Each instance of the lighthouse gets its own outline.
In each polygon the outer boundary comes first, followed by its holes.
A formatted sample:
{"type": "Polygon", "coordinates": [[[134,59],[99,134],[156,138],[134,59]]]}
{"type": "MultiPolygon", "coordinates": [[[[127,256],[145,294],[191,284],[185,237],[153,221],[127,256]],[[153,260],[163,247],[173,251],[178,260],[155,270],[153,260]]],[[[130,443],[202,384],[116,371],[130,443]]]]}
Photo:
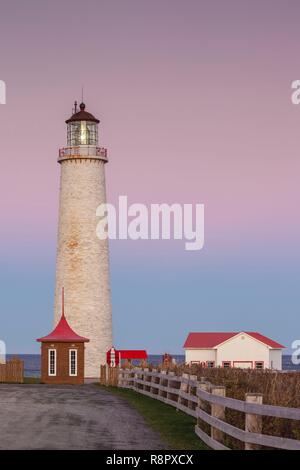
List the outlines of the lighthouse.
{"type": "Polygon", "coordinates": [[[106,353],[112,346],[112,318],[111,309],[108,240],[100,240],[96,234],[97,221],[96,210],[99,205],[106,202],[105,166],[107,162],[107,150],[98,144],[98,134],[99,120],[86,110],[85,104],[81,103],[78,110],[76,101],[72,116],[66,120],[67,128],[67,146],[60,149],[58,161],[60,165],[60,186],[56,273],[54,327],[58,324],[61,316],[60,296],[63,286],[65,293],[65,311],[71,328],[75,330],[81,336],[89,338],[85,352],[85,378],[98,378],[100,373],[100,365],[106,363],[106,353]]]}

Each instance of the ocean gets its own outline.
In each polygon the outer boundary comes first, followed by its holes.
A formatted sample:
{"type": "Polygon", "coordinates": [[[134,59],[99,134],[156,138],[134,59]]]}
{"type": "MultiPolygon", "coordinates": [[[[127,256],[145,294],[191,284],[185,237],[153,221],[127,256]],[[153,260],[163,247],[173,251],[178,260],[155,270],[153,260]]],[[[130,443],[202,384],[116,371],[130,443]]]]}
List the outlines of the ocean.
{"type": "MultiPolygon", "coordinates": [[[[17,356],[24,361],[25,371],[24,370],[25,377],[40,377],[40,355],[36,354],[16,354],[14,355],[7,355],[8,360],[13,357],[17,356]]],[[[296,370],[300,371],[300,365],[294,365],[291,360],[291,355],[283,355],[283,361],[282,359],[283,366],[283,370],[296,370]]],[[[162,360],[162,355],[148,355],[148,362],[154,365],[159,365],[162,360]]],[[[178,364],[184,362],[184,355],[172,355],[178,364]]]]}

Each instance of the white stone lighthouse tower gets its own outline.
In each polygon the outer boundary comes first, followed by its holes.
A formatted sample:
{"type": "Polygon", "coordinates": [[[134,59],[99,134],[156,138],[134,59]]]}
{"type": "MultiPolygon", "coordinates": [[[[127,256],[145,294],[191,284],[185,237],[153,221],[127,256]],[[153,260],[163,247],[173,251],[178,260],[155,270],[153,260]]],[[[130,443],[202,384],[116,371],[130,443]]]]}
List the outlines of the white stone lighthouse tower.
{"type": "Polygon", "coordinates": [[[96,234],[96,226],[99,221],[96,217],[96,210],[100,203],[106,203],[105,170],[104,166],[107,161],[107,150],[98,146],[98,128],[99,120],[85,110],[85,105],[81,102],[79,112],[75,101],[75,111],[71,118],[67,120],[67,147],[60,149],[58,162],[61,166],[59,213],[56,278],[55,305],[55,326],[58,322],[61,314],[61,291],[63,286],[65,293],[65,313],[70,326],[80,335],[87,337],[90,341],[86,344],[85,359],[85,377],[99,377],[100,371],[100,364],[106,363],[106,353],[112,346],[112,322],[110,292],[108,240],[99,240],[96,234]]]}

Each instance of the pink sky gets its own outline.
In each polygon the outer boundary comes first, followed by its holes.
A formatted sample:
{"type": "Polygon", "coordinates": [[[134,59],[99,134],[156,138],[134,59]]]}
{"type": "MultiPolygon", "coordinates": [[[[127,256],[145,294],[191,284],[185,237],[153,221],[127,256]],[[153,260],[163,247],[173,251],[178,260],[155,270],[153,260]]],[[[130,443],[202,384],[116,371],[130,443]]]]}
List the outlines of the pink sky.
{"type": "MultiPolygon", "coordinates": [[[[226,257],[246,263],[257,261],[257,272],[261,259],[276,265],[277,256],[284,263],[292,262],[299,251],[299,175],[300,107],[291,104],[291,81],[300,78],[299,31],[300,2],[264,1],[136,1],[62,1],[42,2],[35,0],[20,1],[12,0],[1,7],[0,26],[0,78],[7,83],[7,105],[0,105],[0,151],[1,159],[0,190],[1,236],[0,259],[13,261],[23,257],[48,264],[48,253],[55,247],[59,175],[59,167],[56,163],[58,148],[66,144],[66,127],[63,121],[70,115],[74,99],[80,100],[82,83],[87,109],[101,119],[100,144],[108,148],[110,160],[107,169],[108,199],[114,203],[120,194],[127,194],[130,202],[153,203],[157,202],[204,203],[206,208],[206,254],[197,254],[193,259],[183,252],[182,244],[149,245],[139,253],[143,260],[159,260],[161,251],[167,251],[167,260],[194,264],[203,260],[210,265],[226,257]]],[[[124,250],[117,244],[113,248],[121,260],[140,252],[133,243],[124,250]]]]}

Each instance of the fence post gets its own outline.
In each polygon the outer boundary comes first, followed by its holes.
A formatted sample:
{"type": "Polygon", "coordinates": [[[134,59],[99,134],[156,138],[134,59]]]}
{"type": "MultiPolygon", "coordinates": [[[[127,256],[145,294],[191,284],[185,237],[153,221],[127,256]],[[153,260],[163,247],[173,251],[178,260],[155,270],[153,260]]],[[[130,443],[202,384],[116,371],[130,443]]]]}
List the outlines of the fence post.
{"type": "MultiPolygon", "coordinates": [[[[225,421],[225,407],[221,405],[211,403],[211,414],[212,416],[225,421]]],[[[211,437],[215,440],[222,443],[224,439],[224,433],[221,431],[217,429],[212,426],[211,429],[211,437]]],[[[213,386],[212,384],[211,391],[212,394],[225,397],[226,391],[225,387],[223,386],[213,386]]]]}
{"type": "MultiPolygon", "coordinates": [[[[148,376],[149,368],[145,367],[147,368],[143,368],[143,381],[146,382],[148,381],[148,376]]],[[[150,387],[144,383],[142,389],[145,391],[147,391],[147,387],[150,387]]]]}
{"type": "MultiPolygon", "coordinates": [[[[150,388],[150,392],[153,397],[156,393],[156,388],[152,386],[150,388]]],[[[151,382],[152,384],[156,384],[157,382],[155,375],[153,375],[152,378],[151,377],[151,382]]],[[[154,368],[153,367],[152,372],[154,374],[156,374],[157,372],[158,371],[154,368]]],[[[159,393],[158,389],[157,391],[157,395],[159,393]]]]}
{"type": "Polygon", "coordinates": [[[106,370],[105,368],[105,386],[108,386],[109,384],[109,366],[107,363],[105,366],[106,370]]]}
{"type": "Polygon", "coordinates": [[[135,390],[136,388],[136,384],[135,380],[137,376],[136,375],[136,371],[135,369],[127,368],[128,373],[127,377],[128,377],[131,383],[132,389],[135,390]]]}
{"type": "Polygon", "coordinates": [[[128,371],[122,367],[121,369],[122,373],[121,371],[122,388],[123,387],[127,388],[130,384],[129,383],[128,371]]]}
{"type": "Polygon", "coordinates": [[[121,388],[122,386],[122,382],[123,372],[120,366],[118,372],[117,386],[121,388]]]}
{"type": "MultiPolygon", "coordinates": [[[[197,386],[191,385],[191,383],[189,383],[188,388],[188,394],[192,396],[196,396],[197,386]],[[192,392],[194,391],[195,393],[192,392]]],[[[190,400],[188,402],[188,408],[194,410],[196,409],[196,404],[194,401],[190,400]]],[[[189,378],[190,381],[194,381],[197,382],[197,375],[190,375],[189,378]]]]}
{"type": "MultiPolygon", "coordinates": [[[[199,388],[204,391],[207,392],[209,392],[209,384],[206,382],[199,382],[198,387],[199,388]]],[[[205,409],[205,400],[202,400],[199,396],[198,399],[198,407],[201,409],[205,409]]]]}
{"type": "Polygon", "coordinates": [[[138,382],[136,381],[140,380],[140,369],[141,368],[137,367],[133,369],[134,373],[134,388],[137,392],[138,391],[140,387],[139,386],[138,382]]]}
{"type": "Polygon", "coordinates": [[[167,371],[165,370],[161,370],[160,372],[161,376],[159,384],[160,385],[159,392],[159,396],[163,398],[162,402],[163,401],[166,396],[165,386],[164,382],[166,382],[167,376],[167,371]]]}
{"type": "MultiPolygon", "coordinates": [[[[262,432],[262,416],[248,413],[245,413],[245,431],[261,434],[262,432]]],[[[248,403],[263,404],[263,395],[258,393],[245,393],[246,402],[248,403]]],[[[245,443],[245,450],[256,450],[260,447],[258,445],[250,443],[245,443]]]]}
{"type": "MultiPolygon", "coordinates": [[[[186,404],[187,400],[183,398],[180,394],[181,391],[185,393],[187,393],[188,389],[188,383],[181,381],[179,396],[179,400],[178,400],[180,404],[186,406],[186,404]]],[[[189,379],[189,375],[185,373],[182,374],[182,379],[189,379]]]]}
{"type": "Polygon", "coordinates": [[[170,393],[168,389],[171,387],[172,382],[171,381],[173,375],[174,377],[175,373],[172,371],[168,371],[168,378],[169,376],[167,391],[167,399],[172,401],[172,393],[170,393]]]}
{"type": "Polygon", "coordinates": [[[114,369],[114,371],[113,386],[116,387],[118,386],[119,372],[119,366],[116,366],[114,369]]]}
{"type": "Polygon", "coordinates": [[[119,375],[120,373],[120,380],[119,382],[121,387],[127,387],[128,383],[127,382],[127,376],[126,371],[122,366],[120,369],[119,375]]]}
{"type": "Polygon", "coordinates": [[[136,388],[136,383],[135,381],[136,377],[136,373],[135,369],[127,368],[128,376],[127,374],[128,381],[128,385],[132,384],[131,385],[131,387],[134,391],[136,388]]]}
{"type": "MultiPolygon", "coordinates": [[[[209,392],[209,385],[207,382],[201,381],[202,382],[199,382],[198,387],[201,391],[202,390],[206,392],[209,392]]],[[[205,412],[205,404],[206,404],[205,400],[204,400],[199,397],[198,398],[198,408],[204,410],[205,412]]],[[[197,418],[197,425],[200,429],[201,427],[200,425],[202,421],[198,416],[197,418]]]]}

